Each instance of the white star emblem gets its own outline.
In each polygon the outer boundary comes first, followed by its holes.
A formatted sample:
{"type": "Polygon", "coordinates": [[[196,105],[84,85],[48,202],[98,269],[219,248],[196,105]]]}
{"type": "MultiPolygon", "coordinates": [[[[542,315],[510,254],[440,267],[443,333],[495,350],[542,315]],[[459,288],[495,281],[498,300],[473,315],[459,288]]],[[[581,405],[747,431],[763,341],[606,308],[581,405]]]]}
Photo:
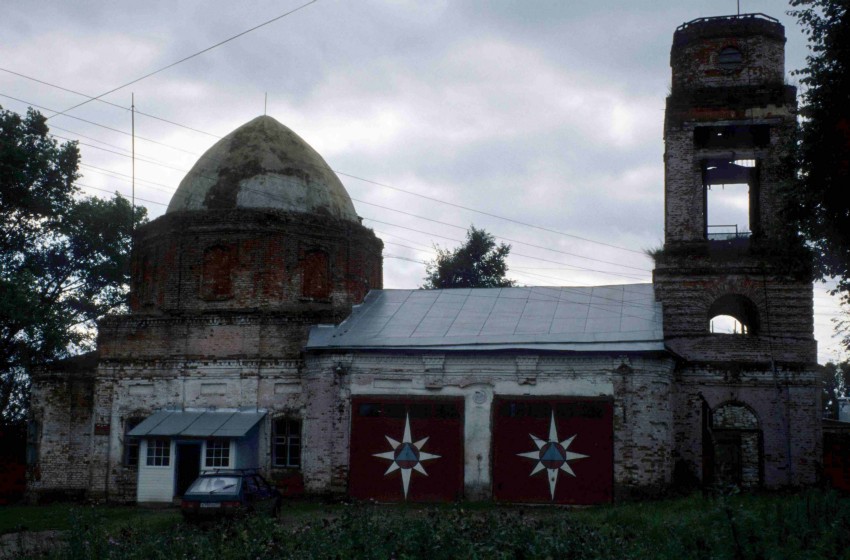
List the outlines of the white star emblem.
{"type": "Polygon", "coordinates": [[[570,466],[569,461],[586,458],[588,455],[568,451],[569,446],[578,434],[559,442],[553,411],[551,418],[548,440],[544,441],[533,434],[529,434],[538,450],[516,454],[520,456],[538,461],[529,477],[543,470],[547,470],[551,496],[553,501],[559,471],[563,471],[574,477],[576,476],[570,466]]]}
{"type": "Polygon", "coordinates": [[[406,415],[404,433],[401,442],[384,435],[392,448],[391,451],[373,454],[373,456],[393,461],[383,476],[385,476],[401,468],[401,474],[405,500],[407,497],[411,475],[411,471],[415,470],[420,473],[428,476],[421,462],[438,458],[442,456],[420,451],[430,437],[426,437],[415,442],[412,441],[409,419],[409,415],[406,415]]]}

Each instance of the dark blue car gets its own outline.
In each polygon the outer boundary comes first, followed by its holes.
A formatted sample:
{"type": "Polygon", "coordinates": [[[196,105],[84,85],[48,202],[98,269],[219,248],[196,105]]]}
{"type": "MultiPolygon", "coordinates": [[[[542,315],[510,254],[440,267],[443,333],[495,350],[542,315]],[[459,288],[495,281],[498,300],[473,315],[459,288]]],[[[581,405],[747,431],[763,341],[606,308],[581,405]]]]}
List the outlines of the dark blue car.
{"type": "Polygon", "coordinates": [[[181,500],[181,510],[184,516],[189,519],[220,516],[251,512],[261,512],[276,516],[280,511],[282,499],[280,492],[269,484],[255,469],[219,469],[212,471],[204,471],[189,487],[181,500]]]}

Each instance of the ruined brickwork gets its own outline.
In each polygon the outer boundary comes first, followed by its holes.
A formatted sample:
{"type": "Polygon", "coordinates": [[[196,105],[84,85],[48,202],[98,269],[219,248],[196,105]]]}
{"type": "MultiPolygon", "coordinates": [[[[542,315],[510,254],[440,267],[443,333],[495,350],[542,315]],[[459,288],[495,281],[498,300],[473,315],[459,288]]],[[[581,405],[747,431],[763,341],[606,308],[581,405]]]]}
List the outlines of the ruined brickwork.
{"type": "Polygon", "coordinates": [[[751,486],[762,484],[770,487],[811,483],[816,479],[820,449],[819,392],[816,385],[816,343],[813,336],[812,287],[805,259],[787,240],[786,225],[780,222],[780,189],[787,169],[783,161],[796,124],[795,89],[784,84],[784,30],[777,21],[758,15],[698,20],[679,27],[671,50],[672,82],[665,122],[665,247],[657,255],[654,276],[656,295],[663,305],[666,346],[683,360],[677,368],[675,389],[676,457],[681,471],[702,481],[735,482],[751,486]],[[745,185],[749,193],[749,232],[713,237],[707,209],[710,189],[736,183],[745,185]],[[719,315],[733,316],[747,333],[710,333],[710,319],[719,315]],[[731,402],[752,412],[748,425],[733,420],[722,412],[731,402]]]}
{"type": "Polygon", "coordinates": [[[176,312],[192,312],[285,311],[289,309],[315,312],[317,321],[340,321],[353,303],[362,300],[368,290],[381,287],[381,244],[371,231],[356,223],[324,216],[269,210],[238,209],[234,210],[171,213],[141,228],[136,238],[137,250],[133,261],[131,309],[135,312],[161,315],[176,312]]]}
{"type": "MultiPolygon", "coordinates": [[[[267,207],[241,203],[237,195],[226,197],[230,205],[222,203],[221,194],[228,188],[241,188],[230,170],[214,190],[213,208],[183,209],[179,206],[135,232],[129,315],[107,317],[99,324],[98,353],[86,370],[66,378],[65,371],[46,372],[34,379],[34,414],[39,420],[39,464],[30,491],[33,496],[79,491],[87,496],[120,501],[136,501],[137,465],[128,459],[127,427],[163,408],[252,408],[267,411],[269,421],[261,426],[259,460],[273,478],[292,479],[291,468],[272,468],[270,423],[280,417],[304,418],[308,413],[302,379],[303,349],[311,325],[341,322],[370,289],[382,287],[382,242],[358,221],[343,188],[334,176],[328,186],[315,182],[328,174],[317,167],[326,163],[308,147],[300,148],[312,160],[288,162],[283,177],[294,174],[309,187],[329,191],[305,213],[292,203],[266,197],[267,207]],[[310,168],[295,174],[298,165],[310,168]]],[[[253,145],[252,157],[268,159],[261,144],[267,136],[283,136],[290,147],[300,139],[276,122],[263,117],[240,129],[236,139],[228,137],[225,147],[244,150],[253,145]]],[[[196,173],[185,180],[175,197],[197,203],[196,173]]],[[[203,158],[202,182],[215,172],[203,158]]],[[[247,173],[263,173],[260,163],[249,165],[247,173]]],[[[275,152],[285,161],[286,153],[275,152]]]]}
{"type": "Polygon", "coordinates": [[[36,437],[39,444],[39,461],[29,470],[28,491],[59,497],[67,495],[81,497],[87,494],[91,481],[89,474],[90,451],[92,426],[92,407],[94,392],[93,368],[97,358],[91,354],[65,362],[61,369],[48,368],[34,383],[30,405],[37,420],[32,428],[36,430],[36,437]],[[69,468],[69,457],[76,458],[78,468],[69,468]]]}
{"type": "MultiPolygon", "coordinates": [[[[784,152],[795,128],[795,89],[784,84],[784,29],[776,21],[759,14],[694,20],[676,30],[671,54],[672,82],[665,121],[665,245],[657,254],[653,281],[663,320],[653,345],[619,352],[616,341],[601,347],[537,351],[500,343],[490,350],[465,346],[448,351],[411,348],[305,346],[311,326],[343,322],[370,290],[382,288],[382,242],[360,224],[346,191],[314,149],[270,117],[256,118],[221,141],[202,157],[178,189],[166,215],[139,229],[135,237],[129,314],[104,318],[99,327],[98,354],[45,369],[34,376],[32,403],[38,458],[30,470],[30,497],[73,495],[129,502],[138,499],[138,449],[125,434],[140,421],[162,410],[253,410],[265,413],[249,443],[236,445],[287,493],[344,494],[352,489],[353,417],[365,418],[371,402],[410,409],[410,403],[450,403],[439,421],[463,435],[455,448],[462,471],[448,499],[501,499],[496,462],[500,426],[531,446],[529,415],[506,418],[505,410],[545,409],[540,426],[560,413],[562,430],[591,418],[593,438],[580,434],[574,449],[605,449],[605,491],[584,503],[659,494],[674,484],[727,483],[748,487],[813,484],[818,475],[821,440],[811,286],[806,258],[788,242],[779,214],[784,152]],[[749,194],[749,229],[714,236],[707,203],[712,186],[744,184],[749,194]],[[739,325],[737,334],[711,332],[711,318],[729,316],[739,325]],[[298,464],[275,461],[274,445],[294,445],[298,464]],[[274,443],[276,422],[296,430],[294,443],[274,443]]],[[[518,477],[527,480],[533,467],[524,448],[505,454],[521,466],[518,477]]],[[[550,492],[542,473],[540,491],[550,492]]]]}

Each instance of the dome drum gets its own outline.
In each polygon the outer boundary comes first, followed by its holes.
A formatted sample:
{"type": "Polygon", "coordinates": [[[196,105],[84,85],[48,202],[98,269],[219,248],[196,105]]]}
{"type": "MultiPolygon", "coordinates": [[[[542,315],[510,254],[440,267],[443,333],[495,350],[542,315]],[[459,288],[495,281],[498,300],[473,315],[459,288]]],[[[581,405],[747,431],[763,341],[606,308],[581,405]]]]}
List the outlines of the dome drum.
{"type": "Polygon", "coordinates": [[[322,308],[348,307],[361,301],[369,289],[382,287],[382,243],[371,230],[353,222],[314,215],[276,211],[242,210],[204,211],[171,213],[141,228],[137,233],[132,263],[131,294],[131,311],[139,313],[164,312],[246,310],[293,311],[308,306],[322,308]]]}

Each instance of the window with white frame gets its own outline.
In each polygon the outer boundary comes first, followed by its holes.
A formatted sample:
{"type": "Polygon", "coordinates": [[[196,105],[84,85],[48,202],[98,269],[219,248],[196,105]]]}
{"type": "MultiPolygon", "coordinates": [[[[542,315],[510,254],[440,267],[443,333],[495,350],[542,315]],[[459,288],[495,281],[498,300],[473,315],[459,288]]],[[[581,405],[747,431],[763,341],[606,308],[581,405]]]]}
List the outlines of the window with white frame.
{"type": "Polygon", "coordinates": [[[217,440],[208,440],[206,444],[205,467],[228,467],[230,464],[230,440],[217,440]]]}
{"type": "Polygon", "coordinates": [[[273,466],[278,467],[284,467],[297,468],[301,466],[300,460],[301,450],[301,423],[299,420],[290,418],[279,418],[274,420],[273,429],[273,466]]]}
{"type": "Polygon", "coordinates": [[[170,466],[170,440],[164,439],[153,439],[147,441],[146,464],[148,466],[170,466]]]}

